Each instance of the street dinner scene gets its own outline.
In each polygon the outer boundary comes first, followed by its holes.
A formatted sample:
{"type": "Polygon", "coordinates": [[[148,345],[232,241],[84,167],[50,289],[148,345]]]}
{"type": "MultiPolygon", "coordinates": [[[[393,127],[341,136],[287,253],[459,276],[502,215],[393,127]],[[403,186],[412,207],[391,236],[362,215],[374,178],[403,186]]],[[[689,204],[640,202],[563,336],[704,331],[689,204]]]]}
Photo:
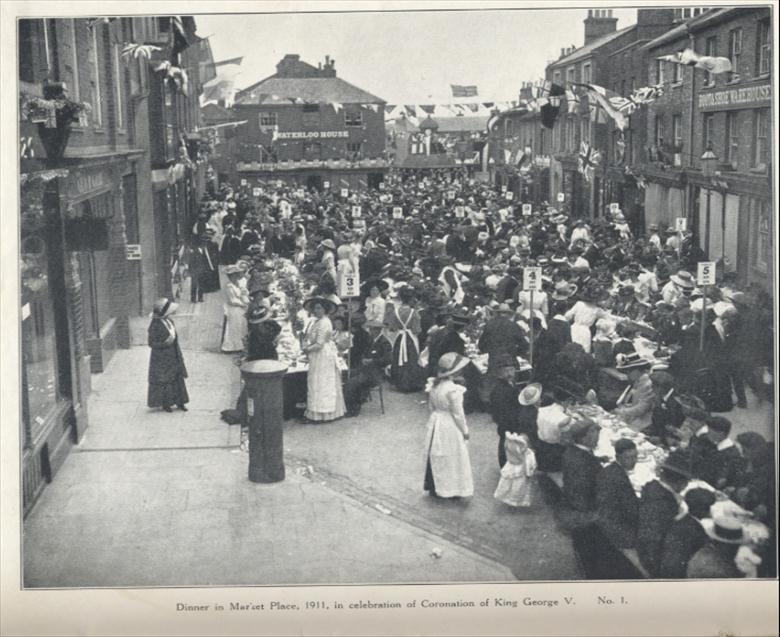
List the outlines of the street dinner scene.
{"type": "Polygon", "coordinates": [[[41,17],[18,20],[20,167],[20,438],[23,586],[31,588],[773,578],[777,576],[773,146],[773,17],[768,6],[659,7],[323,14],[41,17]],[[495,52],[473,54],[468,39],[495,42],[495,52]]]}

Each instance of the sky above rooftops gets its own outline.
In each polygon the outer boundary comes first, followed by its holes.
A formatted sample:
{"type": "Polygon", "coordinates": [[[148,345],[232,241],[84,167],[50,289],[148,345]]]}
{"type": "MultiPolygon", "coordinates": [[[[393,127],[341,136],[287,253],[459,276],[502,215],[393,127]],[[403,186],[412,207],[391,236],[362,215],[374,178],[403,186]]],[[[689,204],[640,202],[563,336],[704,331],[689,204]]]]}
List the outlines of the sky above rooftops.
{"type": "MultiPolygon", "coordinates": [[[[304,61],[316,66],[327,55],[336,60],[337,76],[392,103],[420,104],[465,101],[452,98],[449,84],[477,85],[480,101],[499,101],[516,99],[522,82],[540,79],[548,62],[559,57],[561,48],[584,45],[583,24],[588,6],[581,9],[518,9],[514,10],[357,12],[209,15],[196,15],[198,35],[209,36],[215,61],[244,56],[236,86],[243,88],[275,73],[275,65],[286,53],[298,53],[304,61]]],[[[636,22],[636,9],[615,9],[613,15],[618,18],[618,30],[636,22]]]]}

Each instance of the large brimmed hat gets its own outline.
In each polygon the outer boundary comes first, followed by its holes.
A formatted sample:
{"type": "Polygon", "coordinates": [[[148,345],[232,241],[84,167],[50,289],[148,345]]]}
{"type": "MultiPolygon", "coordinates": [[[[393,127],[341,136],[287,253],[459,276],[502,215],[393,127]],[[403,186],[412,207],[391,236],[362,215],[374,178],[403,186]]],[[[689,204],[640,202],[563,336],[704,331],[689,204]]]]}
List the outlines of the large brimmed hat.
{"type": "Polygon", "coordinates": [[[152,315],[159,318],[164,318],[174,313],[178,307],[178,305],[167,298],[163,297],[154,302],[152,315]]]}
{"type": "Polygon", "coordinates": [[[241,267],[236,264],[234,264],[226,266],[224,271],[226,275],[239,274],[244,272],[244,271],[241,267]]]}
{"type": "Polygon", "coordinates": [[[518,400],[519,404],[526,406],[531,406],[537,404],[541,398],[542,392],[542,385],[539,383],[530,383],[519,393],[518,400]]]}
{"type": "Polygon", "coordinates": [[[649,367],[652,363],[647,359],[643,358],[640,354],[636,352],[624,354],[616,354],[616,370],[624,370],[641,367],[649,367]]]}
{"type": "Polygon", "coordinates": [[[735,516],[721,514],[716,516],[709,522],[703,523],[704,529],[709,538],[718,542],[728,544],[742,544],[744,536],[742,522],[735,516]]]}
{"type": "Polygon", "coordinates": [[[514,310],[506,303],[501,303],[496,307],[495,312],[498,314],[513,314],[514,310]]]}
{"type": "Polygon", "coordinates": [[[269,308],[261,305],[251,308],[247,314],[247,320],[249,324],[259,324],[266,321],[270,319],[271,314],[269,308]]]}
{"type": "Polygon", "coordinates": [[[361,287],[362,287],[365,293],[369,293],[372,287],[377,287],[381,291],[386,291],[389,287],[388,282],[383,279],[379,278],[371,278],[364,281],[361,287]]]}
{"type": "Polygon", "coordinates": [[[333,250],[337,250],[335,243],[332,239],[325,239],[321,241],[319,245],[333,250]]]}
{"type": "Polygon", "coordinates": [[[454,352],[443,354],[439,359],[437,365],[437,377],[441,378],[448,377],[453,375],[465,367],[471,362],[470,359],[454,352]]]}
{"type": "Polygon", "coordinates": [[[695,288],[696,284],[693,275],[689,272],[683,270],[679,270],[676,274],[670,276],[670,279],[678,286],[686,288],[691,289],[695,288]]]}
{"type": "Polygon", "coordinates": [[[555,300],[565,300],[577,293],[578,286],[563,280],[557,282],[551,295],[551,298],[555,300]]]}
{"type": "Polygon", "coordinates": [[[319,303],[325,310],[326,314],[332,314],[337,308],[337,304],[327,298],[318,296],[308,298],[303,304],[303,306],[306,311],[311,313],[314,305],[319,303]]]}

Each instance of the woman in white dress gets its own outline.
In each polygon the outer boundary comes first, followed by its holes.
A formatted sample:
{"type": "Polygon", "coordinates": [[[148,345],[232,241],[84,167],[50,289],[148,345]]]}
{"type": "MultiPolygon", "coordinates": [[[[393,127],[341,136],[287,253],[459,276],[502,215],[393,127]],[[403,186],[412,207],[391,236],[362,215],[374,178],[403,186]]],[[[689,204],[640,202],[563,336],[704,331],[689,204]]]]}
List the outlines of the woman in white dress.
{"type": "Polygon", "coordinates": [[[323,297],[313,297],[304,302],[304,308],[313,315],[313,319],[308,323],[305,331],[303,351],[308,355],[309,367],[307,377],[307,406],[304,416],[310,421],[322,422],[335,420],[345,415],[346,411],[342,388],[341,373],[338,366],[337,348],[333,340],[334,334],[331,322],[327,315],[334,313],[336,305],[323,297]]]}
{"type": "Polygon", "coordinates": [[[228,353],[238,352],[244,350],[244,339],[247,333],[247,323],[245,315],[249,302],[248,292],[241,285],[240,280],[243,274],[243,269],[237,265],[231,265],[224,269],[229,280],[225,288],[226,300],[224,307],[224,311],[226,319],[224,334],[221,347],[222,351],[228,353]]]}
{"type": "Polygon", "coordinates": [[[607,318],[610,316],[608,312],[597,305],[598,299],[595,291],[592,286],[586,286],[582,291],[579,300],[565,314],[565,318],[572,323],[571,333],[572,341],[581,345],[587,354],[591,352],[592,338],[592,333],[591,329],[599,318],[607,318]]]}
{"type": "Polygon", "coordinates": [[[428,421],[425,446],[426,452],[426,466],[424,489],[434,496],[446,498],[457,497],[468,497],[473,495],[473,476],[466,442],[469,438],[469,432],[463,408],[463,395],[466,390],[465,386],[456,382],[463,369],[470,363],[470,359],[455,353],[446,353],[439,359],[436,378],[429,379],[429,406],[430,416],[428,421]]]}
{"type": "Polygon", "coordinates": [[[382,295],[383,291],[388,289],[388,285],[386,281],[379,279],[370,279],[364,283],[363,290],[368,293],[365,302],[365,318],[368,323],[370,321],[382,323],[384,320],[386,312],[386,301],[382,295]]]}

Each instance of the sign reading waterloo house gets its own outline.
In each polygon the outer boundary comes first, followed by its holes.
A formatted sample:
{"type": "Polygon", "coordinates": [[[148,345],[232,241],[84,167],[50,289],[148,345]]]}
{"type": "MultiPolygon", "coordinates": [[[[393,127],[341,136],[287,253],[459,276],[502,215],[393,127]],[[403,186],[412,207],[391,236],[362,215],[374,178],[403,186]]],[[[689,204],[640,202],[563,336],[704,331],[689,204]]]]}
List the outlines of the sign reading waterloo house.
{"type": "Polygon", "coordinates": [[[301,131],[279,132],[274,133],[275,139],[303,139],[336,138],[349,138],[349,131],[345,130],[340,131],[301,131]]]}
{"type": "Polygon", "coordinates": [[[743,108],[757,106],[770,103],[772,94],[771,85],[768,83],[749,86],[722,90],[705,93],[699,93],[698,107],[703,110],[720,110],[732,108],[743,108]]]}

